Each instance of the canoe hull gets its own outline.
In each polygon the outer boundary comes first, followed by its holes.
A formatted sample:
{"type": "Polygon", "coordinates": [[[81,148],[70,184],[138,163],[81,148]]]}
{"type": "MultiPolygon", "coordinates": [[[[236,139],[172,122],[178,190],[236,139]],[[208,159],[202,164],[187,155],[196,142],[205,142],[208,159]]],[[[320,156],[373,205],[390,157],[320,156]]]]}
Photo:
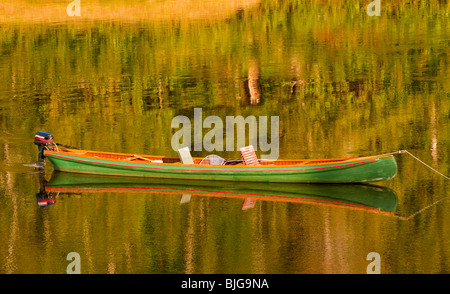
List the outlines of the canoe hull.
{"type": "Polygon", "coordinates": [[[46,151],[45,155],[51,162],[55,170],[67,172],[107,175],[158,178],[227,181],[252,182],[311,183],[360,183],[385,181],[394,177],[397,172],[397,165],[394,156],[379,156],[358,158],[347,161],[337,161],[329,164],[307,165],[271,165],[249,166],[230,166],[194,165],[151,163],[122,162],[117,160],[79,156],[62,152],[46,151]]]}

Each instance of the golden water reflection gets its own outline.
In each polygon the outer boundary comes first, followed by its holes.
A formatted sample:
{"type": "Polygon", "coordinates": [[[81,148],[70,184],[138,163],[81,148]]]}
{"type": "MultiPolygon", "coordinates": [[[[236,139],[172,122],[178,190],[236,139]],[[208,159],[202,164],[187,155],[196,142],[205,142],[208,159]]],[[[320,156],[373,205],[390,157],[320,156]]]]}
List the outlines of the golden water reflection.
{"type": "MultiPolygon", "coordinates": [[[[252,208],[242,210],[242,199],[192,196],[188,203],[180,204],[181,194],[142,195],[134,193],[111,191],[99,194],[91,191],[57,197],[55,204],[44,208],[35,203],[40,180],[22,164],[36,162],[36,149],[31,138],[39,130],[52,132],[58,142],[90,150],[176,156],[171,148],[171,120],[179,114],[193,118],[193,107],[202,107],[204,116],[280,116],[280,158],[328,158],[361,156],[408,150],[444,174],[449,175],[449,137],[450,101],[448,23],[449,3],[441,1],[413,1],[383,2],[383,16],[372,18],[365,13],[366,1],[224,1],[224,7],[209,8],[190,18],[148,20],[143,8],[141,17],[129,19],[129,12],[119,15],[115,9],[105,9],[105,13],[88,13],[98,5],[142,8],[144,1],[83,1],[82,21],[66,19],[65,8],[70,1],[59,1],[63,6],[42,5],[35,1],[4,1],[0,4],[0,170],[0,237],[0,273],[66,273],[68,252],[80,252],[84,273],[366,273],[368,252],[378,252],[382,257],[381,273],[450,273],[448,181],[405,155],[398,155],[399,174],[381,187],[395,191],[397,201],[394,214],[313,204],[257,200],[252,208]]],[[[198,0],[176,4],[191,10],[198,0]]],[[[176,5],[174,1],[147,2],[151,5],[176,5]]],[[[232,158],[240,156],[237,150],[219,155],[232,158]]],[[[204,150],[194,156],[206,156],[204,150]]],[[[184,13],[182,8],[173,15],[184,13]]]]}

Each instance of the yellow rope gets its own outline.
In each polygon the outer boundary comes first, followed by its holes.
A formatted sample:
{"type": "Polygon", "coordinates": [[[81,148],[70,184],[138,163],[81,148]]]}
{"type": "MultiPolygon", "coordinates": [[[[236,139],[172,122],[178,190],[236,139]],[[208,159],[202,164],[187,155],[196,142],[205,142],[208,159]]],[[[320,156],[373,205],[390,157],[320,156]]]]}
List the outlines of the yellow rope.
{"type": "MultiPolygon", "coordinates": [[[[441,173],[412,154],[409,151],[405,150],[401,150],[399,151],[393,152],[386,154],[382,154],[384,155],[401,154],[406,153],[433,171],[437,173],[442,176],[448,180],[450,180],[450,177],[447,176],[441,173]]],[[[447,196],[436,201],[419,210],[412,214],[406,217],[405,217],[394,215],[392,216],[406,221],[412,218],[431,207],[444,200],[450,198],[450,196],[447,196]]]]}
{"type": "Polygon", "coordinates": [[[399,154],[403,153],[407,153],[408,154],[421,163],[430,169],[442,176],[448,180],[450,180],[450,177],[447,176],[441,173],[424,162],[409,152],[410,151],[404,150],[398,151],[399,154]]]}

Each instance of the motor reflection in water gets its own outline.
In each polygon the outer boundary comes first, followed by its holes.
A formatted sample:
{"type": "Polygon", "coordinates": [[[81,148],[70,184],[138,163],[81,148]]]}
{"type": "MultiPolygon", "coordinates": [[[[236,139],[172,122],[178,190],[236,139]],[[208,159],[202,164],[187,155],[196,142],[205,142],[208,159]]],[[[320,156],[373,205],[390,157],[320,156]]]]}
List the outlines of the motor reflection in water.
{"type": "Polygon", "coordinates": [[[38,193],[36,193],[37,202],[39,207],[46,207],[52,205],[56,202],[56,197],[57,197],[59,193],[52,192],[48,191],[46,191],[47,180],[45,178],[45,173],[43,172],[39,172],[39,179],[40,189],[38,193]]]}

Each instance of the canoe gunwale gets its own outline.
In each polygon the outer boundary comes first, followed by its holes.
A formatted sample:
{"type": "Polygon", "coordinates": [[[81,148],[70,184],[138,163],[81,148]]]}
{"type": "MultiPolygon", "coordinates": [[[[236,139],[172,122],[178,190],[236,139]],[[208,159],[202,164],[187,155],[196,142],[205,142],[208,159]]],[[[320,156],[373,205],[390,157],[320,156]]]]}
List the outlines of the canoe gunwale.
{"type": "MultiPolygon", "coordinates": [[[[235,168],[252,169],[265,169],[277,167],[284,167],[288,168],[295,167],[322,166],[346,163],[367,161],[368,163],[384,157],[391,157],[394,155],[378,155],[361,157],[328,159],[306,159],[302,160],[282,159],[274,161],[262,161],[263,164],[255,166],[237,165],[211,165],[189,164],[183,164],[179,161],[175,163],[147,161],[132,161],[124,159],[104,158],[106,157],[88,155],[85,153],[101,154],[118,156],[131,157],[136,156],[148,158],[154,158],[155,160],[170,159],[178,159],[175,157],[171,157],[147,155],[139,155],[123,153],[106,152],[72,149],[63,149],[63,151],[49,151],[45,150],[45,156],[54,156],[62,158],[60,155],[62,154],[73,157],[91,159],[95,161],[106,161],[137,164],[136,168],[140,165],[152,165],[180,167],[195,167],[197,171],[198,167],[213,167],[223,169],[235,168]],[[298,164],[283,164],[286,162],[292,162],[295,161],[301,162],[298,164]]],[[[194,161],[199,161],[203,158],[193,157],[194,161]]],[[[72,158],[65,158],[69,160],[75,160],[72,158]]],[[[237,159],[228,159],[232,161],[237,159]]]]}

